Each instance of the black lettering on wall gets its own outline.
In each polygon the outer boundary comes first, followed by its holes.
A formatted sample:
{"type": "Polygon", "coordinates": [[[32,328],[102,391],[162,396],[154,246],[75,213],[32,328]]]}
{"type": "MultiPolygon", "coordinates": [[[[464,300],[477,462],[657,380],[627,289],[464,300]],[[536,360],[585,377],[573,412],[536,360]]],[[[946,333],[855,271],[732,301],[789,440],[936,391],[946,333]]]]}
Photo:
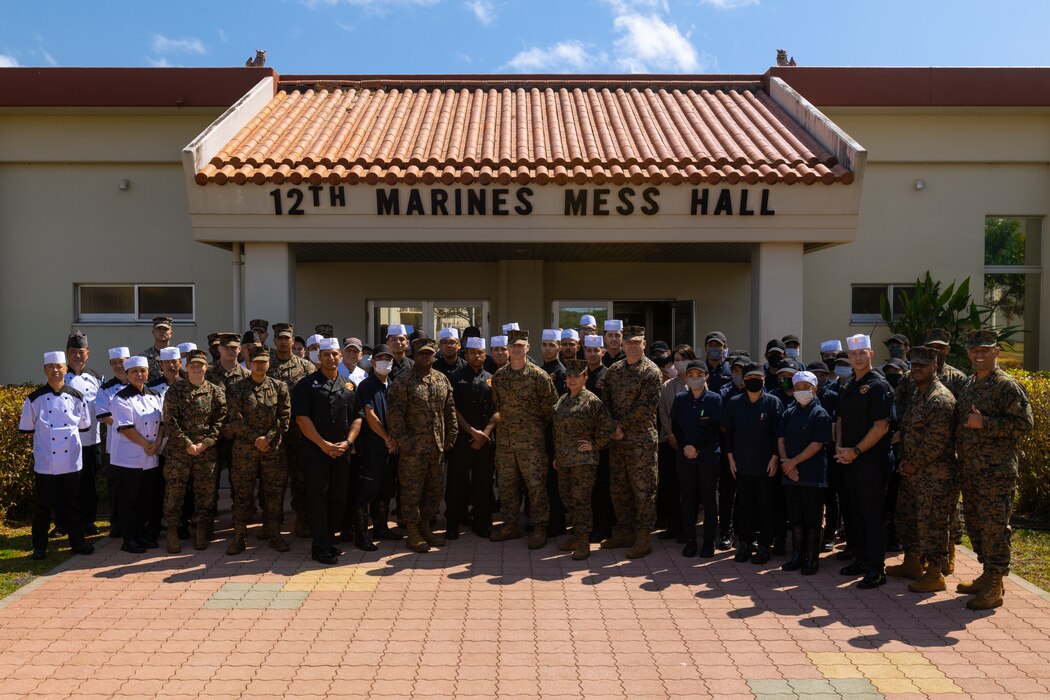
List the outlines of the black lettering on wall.
{"type": "Polygon", "coordinates": [[[431,213],[436,215],[440,212],[441,215],[448,215],[446,203],[448,199],[448,193],[442,189],[431,189],[431,213]]]}
{"type": "Polygon", "coordinates": [[[497,188],[492,190],[492,215],[503,216],[509,215],[509,211],[507,208],[506,198],[509,193],[508,189],[497,188]]]}
{"type": "Polygon", "coordinates": [[[337,206],[346,207],[345,194],[344,186],[340,185],[338,186],[332,186],[329,188],[330,198],[330,206],[334,207],[337,206]]]}
{"type": "Polygon", "coordinates": [[[620,215],[629,215],[633,213],[635,209],[635,206],[631,198],[633,198],[635,194],[634,188],[624,187],[619,190],[618,195],[618,199],[622,204],[616,207],[616,212],[620,215]]]}
{"type": "Polygon", "coordinates": [[[297,188],[293,188],[288,191],[288,198],[294,201],[293,202],[288,211],[288,215],[304,215],[304,210],[302,209],[302,205],[304,194],[302,190],[297,188]]]}
{"type": "Polygon", "coordinates": [[[641,207],[640,210],[644,215],[651,216],[657,214],[659,211],[659,204],[655,198],[660,195],[660,190],[655,187],[649,187],[642,191],[642,197],[646,204],[641,207]]]}
{"type": "Polygon", "coordinates": [[[475,214],[486,215],[486,201],[485,190],[467,190],[467,215],[473,215],[475,214]]]}
{"type": "Polygon", "coordinates": [[[707,215],[708,211],[709,191],[706,187],[701,190],[694,188],[691,193],[691,197],[690,214],[694,216],[698,214],[707,215]]]}
{"type": "Polygon", "coordinates": [[[418,188],[413,188],[410,190],[406,210],[406,215],[418,214],[421,215],[425,214],[425,213],[420,192],[418,188]]]}
{"type": "Polygon", "coordinates": [[[516,197],[520,204],[514,208],[514,212],[520,215],[528,215],[532,213],[533,209],[531,198],[533,194],[533,189],[526,187],[524,187],[517,190],[516,197]]]}
{"type": "Polygon", "coordinates": [[[582,216],[587,214],[587,190],[581,190],[565,189],[565,196],[564,215],[582,216]]]}
{"type": "Polygon", "coordinates": [[[607,198],[612,191],[608,189],[597,189],[592,193],[594,194],[593,203],[593,214],[596,216],[607,216],[611,213],[608,208],[607,198]]]}
{"type": "Polygon", "coordinates": [[[376,188],[377,208],[377,215],[400,215],[399,194],[399,190],[386,190],[382,188],[376,188]]]}
{"type": "Polygon", "coordinates": [[[722,214],[731,215],[733,214],[733,210],[731,192],[727,189],[722,189],[719,194],[717,202],[713,211],[713,214],[717,216],[722,214]]]}
{"type": "Polygon", "coordinates": [[[776,211],[769,207],[769,199],[770,189],[763,189],[762,191],[760,205],[760,216],[770,216],[775,215],[776,211]]]}
{"type": "Polygon", "coordinates": [[[322,191],[323,187],[319,185],[311,185],[307,188],[312,192],[312,201],[315,208],[320,206],[320,192],[322,191]]]}
{"type": "Polygon", "coordinates": [[[754,210],[748,208],[748,204],[749,190],[741,190],[738,214],[742,216],[750,216],[755,214],[754,210]]]}
{"type": "Polygon", "coordinates": [[[279,188],[271,191],[270,195],[274,200],[274,215],[282,215],[283,213],[281,198],[282,196],[281,190],[279,188]]]}

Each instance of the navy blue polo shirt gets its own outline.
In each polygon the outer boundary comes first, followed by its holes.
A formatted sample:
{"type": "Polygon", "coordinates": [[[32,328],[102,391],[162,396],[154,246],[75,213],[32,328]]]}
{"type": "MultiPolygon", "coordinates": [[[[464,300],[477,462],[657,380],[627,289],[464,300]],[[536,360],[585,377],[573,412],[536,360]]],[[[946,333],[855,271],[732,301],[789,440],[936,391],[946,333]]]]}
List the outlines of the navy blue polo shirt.
{"type": "MultiPolygon", "coordinates": [[[[841,446],[846,447],[854,447],[863,439],[877,420],[892,420],[894,403],[893,398],[893,390],[883,377],[875,371],[870,371],[858,380],[854,375],[838,393],[838,403],[837,418],[841,419],[841,446]]],[[[888,431],[876,445],[857,459],[887,459],[890,450],[891,431],[888,431]]]]}
{"type": "Polygon", "coordinates": [[[723,386],[727,383],[731,384],[731,368],[728,362],[724,360],[719,365],[713,366],[708,360],[707,365],[708,373],[707,388],[716,393],[720,393],[723,386]]]}
{"type": "Polygon", "coordinates": [[[375,447],[385,449],[385,442],[371,429],[365,416],[365,408],[370,406],[379,420],[385,427],[386,419],[386,399],[388,384],[381,381],[371,370],[368,375],[357,387],[353,411],[354,418],[362,418],[360,433],[357,442],[364,447],[375,447]]]}
{"type": "Polygon", "coordinates": [[[781,402],[772,394],[763,392],[756,401],[751,401],[749,396],[745,393],[734,396],[725,404],[722,425],[724,433],[727,452],[732,454],[739,474],[756,476],[766,474],[770,460],[777,452],[777,438],[783,408],[781,402]]]}
{"type": "MultiPolygon", "coordinates": [[[[780,426],[779,437],[784,438],[786,455],[790,458],[799,454],[814,442],[831,443],[833,440],[831,419],[826,410],[815,401],[803,408],[797,401],[784,410],[780,426]]],[[[805,486],[826,487],[828,483],[828,467],[826,450],[819,450],[814,456],[798,465],[799,481],[794,481],[782,474],[782,484],[790,486],[805,486]]]]}
{"type": "Polygon", "coordinates": [[[694,397],[691,391],[687,390],[676,395],[670,411],[672,430],[678,442],[677,454],[680,460],[701,465],[714,465],[719,464],[721,452],[720,443],[720,429],[722,418],[722,401],[719,395],[706,389],[699,397],[694,397]],[[698,453],[696,460],[687,460],[682,452],[685,445],[692,445],[698,453]]]}

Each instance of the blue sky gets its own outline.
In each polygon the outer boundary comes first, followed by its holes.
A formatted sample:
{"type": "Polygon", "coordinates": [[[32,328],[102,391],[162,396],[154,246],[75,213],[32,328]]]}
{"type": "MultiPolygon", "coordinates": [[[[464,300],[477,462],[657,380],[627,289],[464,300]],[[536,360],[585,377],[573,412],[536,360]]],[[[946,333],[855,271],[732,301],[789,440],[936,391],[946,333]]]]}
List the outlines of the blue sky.
{"type": "Polygon", "coordinates": [[[258,49],[268,50],[268,65],[284,74],[558,72],[643,72],[760,73],[773,64],[776,48],[786,48],[801,65],[882,66],[994,66],[1050,65],[1050,44],[1044,35],[1050,22],[1050,0],[990,3],[985,0],[579,0],[255,0],[251,2],[27,2],[6,4],[0,32],[0,66],[239,66],[258,49]]]}

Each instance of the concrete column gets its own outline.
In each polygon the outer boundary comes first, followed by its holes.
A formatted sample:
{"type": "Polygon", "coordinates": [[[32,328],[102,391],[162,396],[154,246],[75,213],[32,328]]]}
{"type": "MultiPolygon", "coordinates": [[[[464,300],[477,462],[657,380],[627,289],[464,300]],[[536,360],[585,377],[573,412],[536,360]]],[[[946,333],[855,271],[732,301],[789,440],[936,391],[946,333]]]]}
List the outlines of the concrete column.
{"type": "Polygon", "coordinates": [[[499,260],[498,288],[499,294],[491,311],[492,316],[490,325],[491,335],[498,334],[503,323],[518,322],[521,329],[530,331],[530,344],[538,349],[542,330],[549,322],[549,306],[544,293],[545,282],[544,275],[545,262],[541,260],[499,260]]]}
{"type": "MultiPolygon", "coordinates": [[[[243,259],[244,293],[243,306],[245,323],[253,319],[260,318],[267,320],[272,324],[276,322],[294,322],[295,298],[295,254],[291,245],[284,243],[245,243],[243,259]]],[[[239,333],[247,329],[238,327],[239,333]]]]}
{"type": "Polygon", "coordinates": [[[752,245],[751,262],[751,333],[752,357],[761,362],[766,343],[772,338],[780,338],[789,333],[798,334],[804,343],[803,328],[803,243],[759,243],[752,245]]]}

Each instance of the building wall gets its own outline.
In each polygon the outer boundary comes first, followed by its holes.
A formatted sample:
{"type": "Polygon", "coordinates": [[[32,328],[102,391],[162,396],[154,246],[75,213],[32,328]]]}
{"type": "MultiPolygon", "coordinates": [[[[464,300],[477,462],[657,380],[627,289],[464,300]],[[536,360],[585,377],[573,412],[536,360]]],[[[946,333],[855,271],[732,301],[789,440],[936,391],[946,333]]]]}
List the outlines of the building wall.
{"type": "Polygon", "coordinates": [[[152,343],[149,323],[126,325],[75,324],[74,283],[194,283],[196,287],[196,323],[176,326],[173,341],[203,343],[207,332],[230,325],[230,253],[194,241],[188,213],[180,154],[181,148],[219,114],[219,109],[177,115],[111,114],[0,114],[0,279],[0,323],[16,351],[0,354],[0,383],[42,381],[42,352],[62,348],[71,329],[79,328],[87,334],[93,351],[88,365],[108,375],[107,348],[124,344],[137,352],[152,343]],[[117,189],[122,178],[131,181],[127,192],[117,189]]]}

